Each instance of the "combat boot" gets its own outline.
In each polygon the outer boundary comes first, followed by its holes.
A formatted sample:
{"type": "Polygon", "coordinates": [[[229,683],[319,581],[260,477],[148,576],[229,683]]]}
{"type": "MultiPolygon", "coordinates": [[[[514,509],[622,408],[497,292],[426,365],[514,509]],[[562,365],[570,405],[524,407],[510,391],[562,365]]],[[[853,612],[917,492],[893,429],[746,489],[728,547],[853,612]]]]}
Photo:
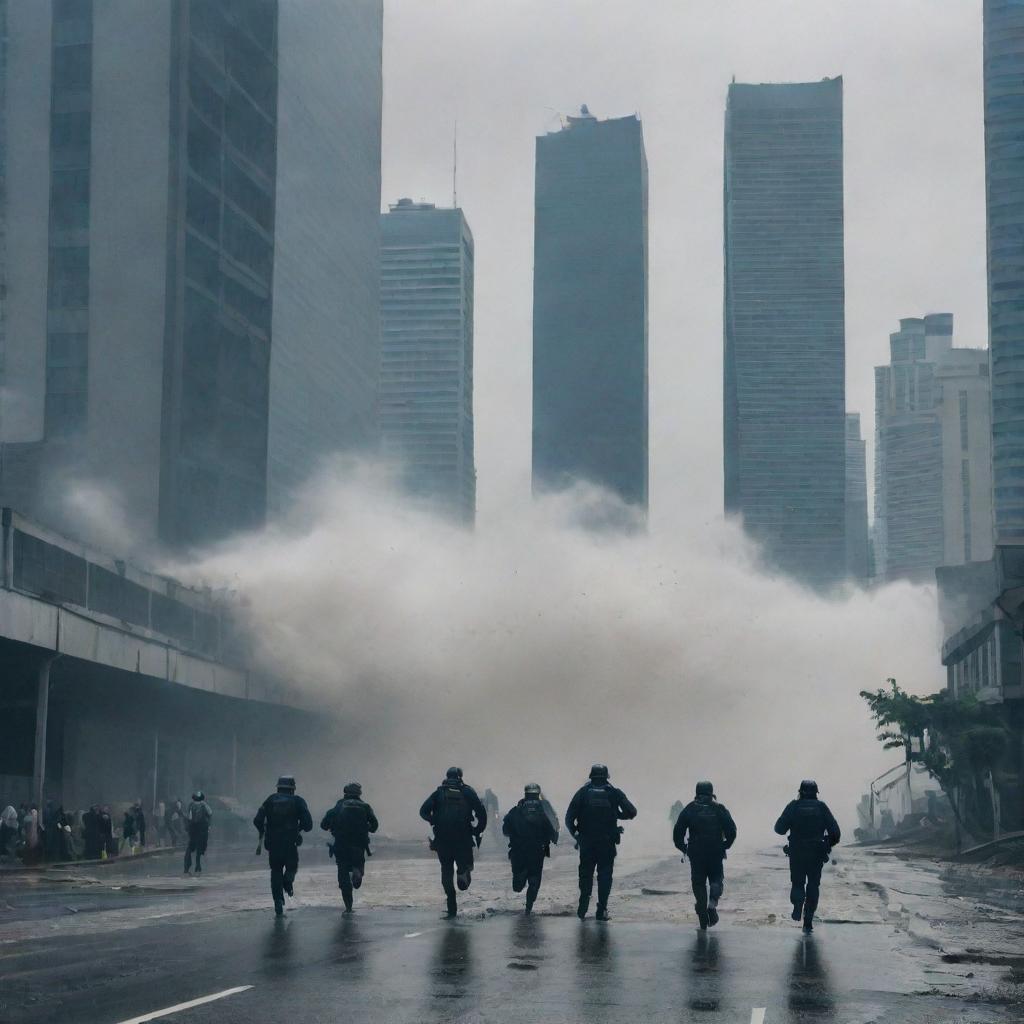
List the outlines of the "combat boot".
{"type": "Polygon", "coordinates": [[[799,922],[802,918],[803,914],[803,901],[793,904],[793,910],[790,917],[795,921],[799,922]]]}
{"type": "Polygon", "coordinates": [[[274,904],[275,916],[283,916],[284,910],[284,905],[283,900],[275,899],[274,904]]]}
{"type": "Polygon", "coordinates": [[[699,904],[695,904],[695,910],[698,916],[699,926],[701,931],[706,931],[708,927],[709,921],[708,913],[706,908],[702,908],[699,904]]]}
{"type": "Polygon", "coordinates": [[[459,872],[456,877],[457,885],[460,891],[464,891],[468,889],[471,883],[471,872],[468,870],[459,872]]]}
{"type": "Polygon", "coordinates": [[[589,896],[583,896],[581,895],[578,903],[577,914],[578,918],[582,920],[586,917],[589,905],[589,896]]]}
{"type": "Polygon", "coordinates": [[[709,927],[714,927],[719,921],[719,915],[717,909],[717,900],[711,900],[709,903],[707,913],[709,927]]]}
{"type": "Polygon", "coordinates": [[[457,900],[455,894],[449,894],[447,897],[447,918],[455,918],[457,915],[457,900]]]}
{"type": "Polygon", "coordinates": [[[353,909],[353,896],[350,890],[342,893],[344,903],[346,912],[351,912],[353,909]]]}
{"type": "Polygon", "coordinates": [[[596,919],[599,921],[609,921],[610,917],[605,904],[598,904],[596,911],[596,919]]]}

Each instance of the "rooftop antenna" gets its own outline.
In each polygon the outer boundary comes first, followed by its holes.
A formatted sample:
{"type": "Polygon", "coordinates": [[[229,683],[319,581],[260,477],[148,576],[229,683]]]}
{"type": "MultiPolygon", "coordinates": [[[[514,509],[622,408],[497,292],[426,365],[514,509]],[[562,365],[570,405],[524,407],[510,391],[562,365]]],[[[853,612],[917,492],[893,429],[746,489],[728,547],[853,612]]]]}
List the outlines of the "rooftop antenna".
{"type": "Polygon", "coordinates": [[[454,123],[453,134],[453,162],[452,183],[453,209],[456,209],[458,205],[457,200],[457,118],[454,123]]]}

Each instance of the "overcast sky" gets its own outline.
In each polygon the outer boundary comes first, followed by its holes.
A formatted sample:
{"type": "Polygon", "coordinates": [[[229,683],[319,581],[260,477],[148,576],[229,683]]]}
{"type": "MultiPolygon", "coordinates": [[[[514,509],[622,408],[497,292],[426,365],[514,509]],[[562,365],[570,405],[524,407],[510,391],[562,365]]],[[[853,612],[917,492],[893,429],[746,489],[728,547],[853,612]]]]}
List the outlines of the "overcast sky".
{"type": "Polygon", "coordinates": [[[665,527],[678,517],[683,502],[700,518],[717,516],[721,510],[722,160],[724,104],[728,81],[811,81],[840,74],[844,76],[848,409],[862,412],[866,436],[873,432],[873,366],[887,358],[888,335],[900,317],[953,311],[958,345],[986,345],[983,146],[980,0],[385,0],[384,203],[403,195],[451,204],[452,123],[458,118],[458,195],[476,240],[476,449],[480,516],[529,492],[533,171],[534,139],[584,102],[599,118],[640,112],[650,170],[650,335],[652,523],[665,527]]]}

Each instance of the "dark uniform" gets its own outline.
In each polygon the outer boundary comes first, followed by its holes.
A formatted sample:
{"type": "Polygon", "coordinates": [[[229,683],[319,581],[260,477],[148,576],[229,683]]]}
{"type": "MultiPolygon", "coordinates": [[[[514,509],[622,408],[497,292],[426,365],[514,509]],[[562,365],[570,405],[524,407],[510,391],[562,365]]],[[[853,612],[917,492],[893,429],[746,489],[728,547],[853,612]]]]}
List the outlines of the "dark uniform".
{"type": "Polygon", "coordinates": [[[193,854],[195,854],[195,874],[202,873],[201,860],[207,850],[212,811],[205,799],[203,791],[197,791],[193,796],[185,816],[188,838],[188,842],[184,860],[184,873],[189,874],[192,864],[193,854]]]}
{"type": "Polygon", "coordinates": [[[353,890],[360,888],[365,871],[365,858],[369,851],[369,835],[378,831],[379,823],[370,805],[361,799],[362,789],[359,783],[349,783],[344,788],[344,796],[324,815],[320,828],[331,832],[334,840],[332,848],[337,867],[339,888],[347,911],[351,911],[353,904],[353,890]]]}
{"type": "Polygon", "coordinates": [[[719,921],[717,906],[724,888],[724,863],[725,853],[735,841],[737,830],[729,811],[715,800],[712,783],[705,781],[697,784],[696,797],[680,813],[673,830],[673,842],[679,850],[689,857],[692,888],[696,899],[695,908],[702,931],[719,921]]]}
{"type": "Polygon", "coordinates": [[[594,874],[596,869],[598,884],[598,898],[597,915],[598,920],[608,920],[607,903],[612,885],[614,861],[620,837],[619,820],[630,820],[636,817],[637,811],[622,791],[610,785],[608,770],[604,765],[595,765],[591,770],[589,783],[577,791],[569,805],[565,818],[566,828],[577,842],[580,854],[579,877],[580,896],[577,914],[582,920],[586,915],[593,887],[594,874]]]}
{"type": "Polygon", "coordinates": [[[775,832],[781,835],[789,834],[788,854],[790,862],[792,918],[798,921],[803,917],[803,930],[809,934],[813,929],[813,918],[818,904],[822,869],[830,857],[831,848],[840,842],[841,835],[839,827],[828,806],[817,798],[818,786],[813,780],[805,780],[800,784],[799,798],[789,803],[775,825],[775,832]]]}
{"type": "Polygon", "coordinates": [[[545,858],[550,856],[550,844],[558,840],[557,818],[549,803],[543,798],[539,784],[530,784],[525,787],[525,797],[504,816],[502,833],[509,838],[509,855],[512,871],[514,892],[520,892],[526,887],[526,913],[530,914],[540,888],[545,858]]]}
{"type": "Polygon", "coordinates": [[[476,792],[463,782],[461,769],[450,768],[443,783],[425,800],[420,809],[420,817],[432,825],[434,836],[430,847],[436,852],[441,868],[441,882],[447,898],[447,914],[452,917],[457,913],[456,884],[456,868],[458,889],[463,891],[469,888],[474,861],[474,842],[478,845],[487,823],[487,813],[476,792]]]}
{"type": "Polygon", "coordinates": [[[277,792],[266,799],[259,809],[254,819],[254,825],[262,838],[268,854],[271,876],[271,888],[276,915],[283,914],[284,894],[293,895],[293,883],[298,867],[298,847],[302,842],[301,832],[309,832],[312,828],[312,820],[306,801],[295,794],[295,779],[289,776],[283,776],[278,779],[277,792]]]}

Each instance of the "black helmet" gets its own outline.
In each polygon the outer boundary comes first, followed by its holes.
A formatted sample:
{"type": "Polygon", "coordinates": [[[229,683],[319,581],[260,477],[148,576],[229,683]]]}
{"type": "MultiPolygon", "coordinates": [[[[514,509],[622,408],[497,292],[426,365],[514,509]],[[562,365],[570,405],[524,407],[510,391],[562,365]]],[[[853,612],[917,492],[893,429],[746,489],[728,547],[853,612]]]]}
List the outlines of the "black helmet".
{"type": "Polygon", "coordinates": [[[524,788],[524,792],[525,796],[535,796],[539,797],[541,794],[541,788],[539,784],[535,783],[528,783],[524,788]]]}
{"type": "Polygon", "coordinates": [[[344,796],[357,797],[361,797],[362,791],[361,783],[356,782],[352,782],[345,785],[343,790],[344,796]]]}
{"type": "Polygon", "coordinates": [[[602,764],[594,764],[590,771],[590,779],[596,781],[600,780],[606,782],[609,778],[609,770],[607,766],[602,764]]]}
{"type": "Polygon", "coordinates": [[[818,792],[818,786],[815,780],[806,779],[800,782],[799,790],[800,796],[816,796],[818,792]]]}
{"type": "Polygon", "coordinates": [[[281,775],[277,781],[277,790],[286,790],[294,792],[296,785],[294,776],[288,775],[281,775]]]}
{"type": "Polygon", "coordinates": [[[448,769],[446,773],[446,779],[451,780],[462,780],[463,776],[463,772],[461,768],[453,766],[448,769]]]}
{"type": "Polygon", "coordinates": [[[205,798],[203,792],[200,790],[196,790],[192,795],[192,800],[198,802],[203,801],[205,798]]]}
{"type": "Polygon", "coordinates": [[[697,783],[695,789],[695,794],[697,797],[714,795],[714,788],[712,782],[708,780],[702,780],[697,783]]]}

